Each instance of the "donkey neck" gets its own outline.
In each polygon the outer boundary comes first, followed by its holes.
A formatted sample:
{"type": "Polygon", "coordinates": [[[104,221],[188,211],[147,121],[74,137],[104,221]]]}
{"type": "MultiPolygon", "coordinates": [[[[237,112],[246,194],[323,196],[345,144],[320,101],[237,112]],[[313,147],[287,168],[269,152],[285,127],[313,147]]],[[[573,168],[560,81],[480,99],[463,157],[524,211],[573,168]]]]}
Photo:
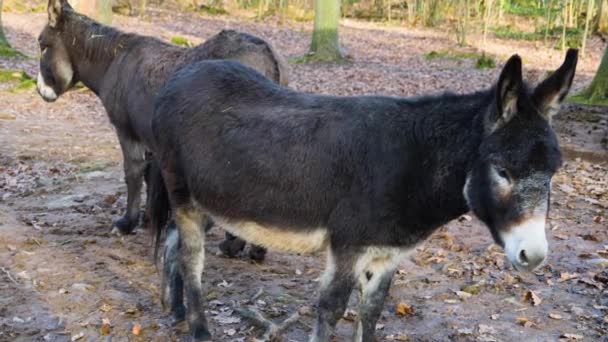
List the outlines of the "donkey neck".
{"type": "Polygon", "coordinates": [[[63,39],[64,43],[70,54],[78,79],[95,93],[99,96],[99,91],[107,72],[113,61],[127,49],[136,36],[132,34],[127,34],[108,26],[103,25],[83,15],[74,12],[69,13],[64,24],[63,39]]]}
{"type": "Polygon", "coordinates": [[[492,102],[491,92],[485,91],[479,93],[464,95],[446,95],[406,99],[407,111],[414,114],[403,117],[405,121],[401,127],[408,127],[406,137],[409,146],[415,146],[408,158],[414,166],[406,174],[407,189],[423,189],[414,195],[408,192],[408,196],[413,196],[419,200],[414,203],[405,198],[401,201],[407,205],[403,209],[405,221],[412,222],[422,216],[420,230],[430,233],[435,228],[467,212],[469,209],[463,194],[464,185],[468,174],[477,160],[479,147],[483,139],[483,120],[492,102]],[[425,184],[421,188],[418,184],[425,184]]]}

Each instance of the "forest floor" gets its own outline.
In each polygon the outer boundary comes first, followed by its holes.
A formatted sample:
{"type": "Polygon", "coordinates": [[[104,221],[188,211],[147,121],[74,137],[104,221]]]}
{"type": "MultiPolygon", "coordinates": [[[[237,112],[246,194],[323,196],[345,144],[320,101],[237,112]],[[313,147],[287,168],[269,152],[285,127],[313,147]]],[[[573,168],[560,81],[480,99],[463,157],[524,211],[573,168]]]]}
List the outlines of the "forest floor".
{"type": "MultiPolygon", "coordinates": [[[[182,327],[173,328],[159,301],[159,276],[152,261],[151,237],[144,230],[130,236],[110,235],[111,221],[121,214],[126,202],[120,152],[114,131],[98,99],[88,90],[71,91],[52,104],[44,103],[33,89],[14,92],[0,84],[0,341],[144,341],[189,340],[182,327]]],[[[608,152],[606,148],[608,108],[570,105],[554,121],[567,159],[553,181],[552,206],[547,229],[551,252],[548,264],[533,274],[516,273],[508,264],[501,249],[493,244],[488,230],[475,219],[465,215],[441,228],[408,259],[401,263],[376,330],[380,341],[507,341],[608,340],[608,152]]],[[[440,91],[468,92],[488,87],[497,77],[500,69],[476,70],[474,60],[445,57],[428,60],[424,56],[432,51],[459,50],[452,38],[434,30],[387,28],[346,20],[339,33],[352,62],[343,64],[309,65],[291,63],[291,86],[302,91],[341,95],[364,94],[412,95],[440,91]]],[[[264,264],[253,264],[245,257],[230,259],[219,256],[217,246],[224,233],[217,229],[209,233],[207,265],[204,276],[210,322],[216,341],[250,341],[261,332],[231,309],[237,304],[246,305],[255,294],[259,294],[252,304],[269,317],[280,322],[298,309],[308,313],[285,335],[286,341],[304,341],[313,324],[317,282],[325,260],[323,253],[309,256],[270,251],[264,264]]],[[[115,25],[125,30],[154,35],[167,40],[178,33],[197,43],[225,28],[236,28],[270,40],[289,59],[305,54],[310,39],[309,24],[296,23],[282,26],[272,22],[261,23],[229,17],[202,17],[153,9],[145,20],[115,16],[115,25]]],[[[25,70],[29,75],[37,75],[37,35],[45,23],[45,15],[4,13],[3,19],[10,41],[33,59],[0,59],[0,68],[25,70]]],[[[502,62],[515,51],[523,57],[527,80],[536,82],[550,69],[558,67],[564,57],[561,52],[529,42],[490,40],[486,50],[502,62]]],[[[594,38],[587,57],[580,62],[574,88],[579,91],[590,80],[598,64],[604,43],[594,38]]],[[[338,325],[335,341],[346,341],[354,329],[351,310],[338,325]]],[[[354,310],[357,298],[351,298],[350,308],[354,310]]]]}

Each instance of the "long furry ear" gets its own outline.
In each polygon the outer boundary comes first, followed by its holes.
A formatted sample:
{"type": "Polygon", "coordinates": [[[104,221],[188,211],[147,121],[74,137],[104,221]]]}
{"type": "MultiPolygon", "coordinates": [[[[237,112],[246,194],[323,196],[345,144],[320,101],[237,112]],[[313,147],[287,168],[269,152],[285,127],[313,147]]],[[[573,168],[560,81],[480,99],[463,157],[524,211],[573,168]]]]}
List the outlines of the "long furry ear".
{"type": "Polygon", "coordinates": [[[65,0],[49,0],[48,3],[47,9],[48,17],[48,22],[49,26],[54,28],[57,27],[60,18],[63,10],[63,3],[67,3],[67,1],[65,0]]]}
{"type": "Polygon", "coordinates": [[[486,120],[486,133],[490,134],[494,131],[508,122],[516,115],[518,98],[523,86],[522,73],[522,63],[521,58],[517,55],[513,55],[507,62],[503,68],[496,86],[495,100],[496,106],[489,115],[486,120]]]}
{"type": "Polygon", "coordinates": [[[553,116],[558,113],[562,102],[568,93],[573,81],[576,69],[578,57],[578,50],[574,49],[568,49],[565,60],[561,66],[549,77],[542,82],[535,88],[532,98],[541,115],[550,121],[553,116]]]}

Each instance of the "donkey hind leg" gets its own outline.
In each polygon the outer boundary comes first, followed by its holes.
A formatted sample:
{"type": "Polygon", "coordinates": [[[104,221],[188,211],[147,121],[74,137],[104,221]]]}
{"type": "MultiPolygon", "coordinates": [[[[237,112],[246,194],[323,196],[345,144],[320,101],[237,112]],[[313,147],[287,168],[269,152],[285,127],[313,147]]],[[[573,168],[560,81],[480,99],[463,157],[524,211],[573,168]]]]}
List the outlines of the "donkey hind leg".
{"type": "Polygon", "coordinates": [[[376,324],[383,308],[385,299],[388,293],[397,264],[400,259],[400,252],[393,248],[376,248],[372,247],[367,249],[358,259],[355,268],[355,272],[358,276],[360,288],[360,295],[356,330],[354,334],[354,342],[364,342],[373,341],[376,328],[376,324]]]}
{"type": "Polygon", "coordinates": [[[202,213],[200,209],[189,207],[180,207],[176,209],[175,218],[178,227],[179,237],[179,258],[180,270],[184,283],[184,288],[187,299],[187,319],[191,333],[196,341],[211,341],[211,335],[209,331],[204,311],[202,299],[203,298],[201,281],[204,264],[205,253],[204,251],[205,233],[203,223],[206,215],[202,213]]]}
{"type": "Polygon", "coordinates": [[[329,342],[336,324],[343,315],[347,306],[349,298],[356,281],[353,271],[353,258],[347,255],[340,253],[334,255],[330,246],[328,252],[326,267],[320,286],[320,296],[318,304],[317,322],[309,342],[329,342]]]}
{"type": "Polygon", "coordinates": [[[179,268],[179,237],[176,229],[172,229],[168,234],[164,244],[163,259],[163,268],[161,282],[161,301],[165,309],[170,308],[173,318],[173,324],[176,325],[185,319],[186,307],[185,309],[183,294],[183,280],[179,268]]]}
{"type": "Polygon", "coordinates": [[[132,233],[135,228],[138,224],[140,215],[141,192],[143,184],[143,179],[146,166],[145,155],[146,150],[144,145],[128,137],[119,134],[119,140],[123,155],[125,178],[127,186],[127,206],[125,214],[113,224],[119,229],[121,233],[126,234],[132,233]]]}

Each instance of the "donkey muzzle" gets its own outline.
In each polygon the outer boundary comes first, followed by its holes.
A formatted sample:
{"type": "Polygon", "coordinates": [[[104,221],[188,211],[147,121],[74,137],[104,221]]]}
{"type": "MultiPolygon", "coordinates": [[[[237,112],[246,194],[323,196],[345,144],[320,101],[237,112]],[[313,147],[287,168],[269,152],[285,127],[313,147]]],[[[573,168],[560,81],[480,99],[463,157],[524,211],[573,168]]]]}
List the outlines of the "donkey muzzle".
{"type": "Polygon", "coordinates": [[[507,257],[513,266],[519,271],[532,271],[540,267],[546,260],[548,253],[548,244],[545,232],[545,216],[538,216],[532,217],[513,226],[510,229],[500,234],[504,242],[504,246],[507,257]]]}

